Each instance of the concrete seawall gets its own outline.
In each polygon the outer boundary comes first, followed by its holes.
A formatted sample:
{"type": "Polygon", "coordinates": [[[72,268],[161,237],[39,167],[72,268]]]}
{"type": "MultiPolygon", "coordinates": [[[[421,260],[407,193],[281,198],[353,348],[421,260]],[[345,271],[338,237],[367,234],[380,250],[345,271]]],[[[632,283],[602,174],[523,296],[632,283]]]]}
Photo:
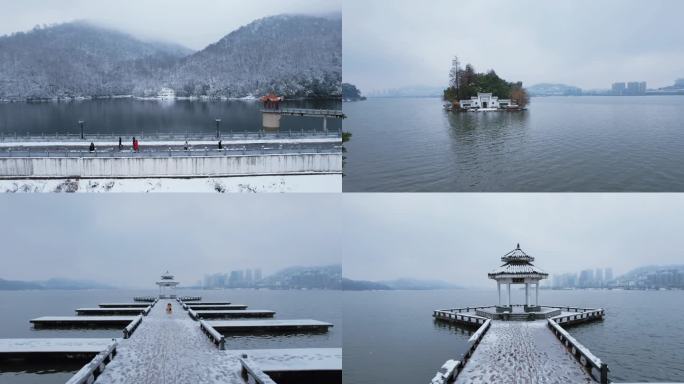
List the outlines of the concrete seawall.
{"type": "Polygon", "coordinates": [[[67,157],[34,157],[0,158],[0,178],[8,179],[21,178],[96,178],[201,177],[277,175],[294,175],[328,173],[342,174],[342,157],[340,153],[299,153],[295,154],[277,154],[222,156],[160,157],[133,158],[129,157],[99,157],[95,158],[67,157]]]}

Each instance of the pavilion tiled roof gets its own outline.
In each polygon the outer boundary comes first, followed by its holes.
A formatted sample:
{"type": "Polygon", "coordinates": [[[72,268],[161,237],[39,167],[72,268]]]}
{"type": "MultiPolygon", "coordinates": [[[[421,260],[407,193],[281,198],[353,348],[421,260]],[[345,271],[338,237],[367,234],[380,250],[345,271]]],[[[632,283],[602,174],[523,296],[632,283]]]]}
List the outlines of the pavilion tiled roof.
{"type": "Polygon", "coordinates": [[[521,249],[519,243],[516,248],[505,255],[500,259],[505,263],[488,274],[488,277],[494,279],[498,277],[510,276],[511,277],[527,277],[548,278],[548,273],[533,265],[534,257],[528,255],[523,251],[521,249]]]}

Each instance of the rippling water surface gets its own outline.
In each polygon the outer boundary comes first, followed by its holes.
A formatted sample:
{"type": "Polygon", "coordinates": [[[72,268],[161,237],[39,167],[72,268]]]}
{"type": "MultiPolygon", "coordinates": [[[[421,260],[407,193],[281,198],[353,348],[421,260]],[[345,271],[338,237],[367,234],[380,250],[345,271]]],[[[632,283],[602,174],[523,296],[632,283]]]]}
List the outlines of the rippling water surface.
{"type": "MultiPolygon", "coordinates": [[[[30,103],[0,103],[0,135],[8,136],[30,134],[34,135],[64,133],[80,134],[79,120],[84,120],[86,133],[144,134],[163,133],[215,133],[215,119],[221,119],[220,128],[223,133],[234,132],[259,131],[262,126],[261,113],[262,103],[254,101],[145,101],[129,99],[60,102],[30,103]]],[[[283,117],[281,124],[281,131],[309,131],[322,129],[322,121],[318,118],[283,117]]],[[[283,106],[293,108],[340,109],[340,101],[288,101],[283,106]]],[[[340,129],[341,121],[331,119],[328,123],[328,129],[340,129]]]]}
{"type": "MultiPolygon", "coordinates": [[[[275,319],[315,319],[335,324],[328,333],[308,334],[285,334],[227,337],[227,349],[262,349],[277,348],[342,347],[342,324],[341,303],[342,293],[337,291],[283,291],[261,290],[215,290],[213,291],[178,291],[184,295],[200,296],[207,301],[229,301],[236,304],[246,304],[251,309],[270,309],[276,311],[275,319]]],[[[0,330],[0,338],[40,338],[55,337],[108,338],[121,337],[122,333],[121,329],[63,330],[32,329],[29,323],[30,319],[42,316],[75,316],[74,309],[84,307],[97,307],[98,303],[111,302],[131,302],[134,296],[145,296],[154,295],[155,291],[101,290],[87,291],[0,291],[0,312],[2,316],[0,330]]],[[[24,365],[0,366],[0,383],[16,384],[21,383],[63,383],[76,371],[81,368],[82,364],[47,364],[28,366],[24,365]]]]}
{"type": "Polygon", "coordinates": [[[684,96],[646,96],[641,97],[563,97],[533,98],[529,110],[523,112],[449,113],[442,110],[442,100],[434,98],[371,99],[361,102],[345,103],[344,109],[349,118],[344,123],[345,129],[354,135],[348,145],[344,184],[344,191],[382,191],[387,192],[430,191],[440,192],[453,191],[684,191],[684,96]]]}
{"type": "MultiPolygon", "coordinates": [[[[465,350],[470,331],[432,321],[432,311],[437,309],[496,304],[497,294],[495,290],[388,291],[368,292],[344,292],[343,299],[345,329],[344,340],[344,364],[343,379],[346,384],[365,384],[378,383],[411,384],[428,382],[446,360],[459,357],[465,350]]],[[[684,309],[681,304],[684,300],[684,291],[619,291],[595,290],[555,291],[541,290],[539,304],[597,307],[606,309],[606,319],[602,321],[566,328],[572,335],[608,364],[611,380],[618,382],[684,382],[684,309]]],[[[513,302],[524,302],[524,291],[513,291],[513,302]]]]}

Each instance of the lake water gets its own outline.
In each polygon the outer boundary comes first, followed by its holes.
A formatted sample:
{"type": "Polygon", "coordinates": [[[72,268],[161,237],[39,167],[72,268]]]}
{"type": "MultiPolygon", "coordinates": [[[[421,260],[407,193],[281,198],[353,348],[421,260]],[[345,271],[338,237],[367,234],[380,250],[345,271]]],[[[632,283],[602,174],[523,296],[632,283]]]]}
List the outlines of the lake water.
{"type": "MultiPolygon", "coordinates": [[[[221,119],[220,127],[222,132],[258,132],[262,126],[261,113],[262,103],[254,101],[172,101],[121,99],[61,102],[27,103],[0,103],[0,134],[11,135],[69,133],[80,134],[79,120],[84,120],[86,133],[147,134],[159,132],[166,133],[215,133],[215,119],[221,119]]],[[[322,130],[322,121],[318,118],[283,117],[280,131],[305,131],[322,130]]],[[[341,109],[341,102],[331,100],[309,101],[300,100],[284,102],[283,107],[296,108],[341,109]]],[[[332,119],[328,123],[329,130],[339,130],[342,122],[332,119]]]]}
{"type": "MultiPolygon", "coordinates": [[[[345,384],[374,384],[378,383],[411,384],[428,382],[447,359],[459,357],[465,350],[469,332],[455,327],[436,322],[432,318],[432,311],[438,309],[495,304],[497,296],[496,290],[439,290],[435,291],[387,291],[343,292],[343,308],[345,328],[344,341],[344,364],[343,379],[345,384]]],[[[606,309],[606,319],[602,321],[566,328],[572,335],[608,364],[611,380],[618,382],[684,382],[684,306],[684,291],[619,291],[595,290],[555,291],[541,290],[539,304],[599,307],[606,309]]],[[[524,291],[514,292],[514,303],[524,299],[524,291]]]]}
{"type": "Polygon", "coordinates": [[[399,98],[373,99],[343,104],[348,118],[343,125],[354,136],[346,146],[348,150],[345,169],[344,191],[420,192],[483,191],[684,191],[684,96],[646,96],[641,97],[561,97],[533,98],[528,111],[511,113],[448,113],[443,110],[441,100],[436,98],[399,98]]]}
{"type": "MultiPolygon", "coordinates": [[[[342,319],[341,306],[342,292],[336,291],[246,290],[225,290],[205,291],[179,290],[179,294],[185,295],[200,296],[206,301],[228,301],[238,304],[246,304],[251,309],[270,309],[276,311],[276,319],[315,319],[335,324],[328,333],[318,334],[245,335],[226,337],[226,344],[228,349],[248,349],[330,347],[342,347],[342,319]]],[[[75,316],[74,309],[82,307],[95,307],[102,302],[131,302],[134,296],[144,296],[155,295],[155,291],[143,290],[139,291],[119,290],[89,290],[87,291],[0,291],[0,312],[2,316],[0,323],[0,338],[82,337],[87,338],[108,338],[121,337],[122,330],[33,330],[29,323],[32,318],[51,315],[60,316],[75,316]]],[[[56,364],[41,366],[14,366],[10,369],[0,366],[0,383],[63,383],[84,364],[56,364]]]]}

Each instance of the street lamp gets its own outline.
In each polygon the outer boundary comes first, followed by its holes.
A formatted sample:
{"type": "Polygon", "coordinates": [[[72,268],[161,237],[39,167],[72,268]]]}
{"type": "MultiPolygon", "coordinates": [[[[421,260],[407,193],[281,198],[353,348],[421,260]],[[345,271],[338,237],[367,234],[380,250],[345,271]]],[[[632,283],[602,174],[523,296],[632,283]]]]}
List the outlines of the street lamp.
{"type": "Polygon", "coordinates": [[[84,139],[84,127],[85,121],[81,120],[79,120],[78,123],[80,127],[81,135],[81,139],[84,139]]]}
{"type": "Polygon", "coordinates": [[[215,119],[216,125],[216,137],[219,138],[220,138],[220,127],[221,119],[217,119],[219,118],[215,119]]]}

